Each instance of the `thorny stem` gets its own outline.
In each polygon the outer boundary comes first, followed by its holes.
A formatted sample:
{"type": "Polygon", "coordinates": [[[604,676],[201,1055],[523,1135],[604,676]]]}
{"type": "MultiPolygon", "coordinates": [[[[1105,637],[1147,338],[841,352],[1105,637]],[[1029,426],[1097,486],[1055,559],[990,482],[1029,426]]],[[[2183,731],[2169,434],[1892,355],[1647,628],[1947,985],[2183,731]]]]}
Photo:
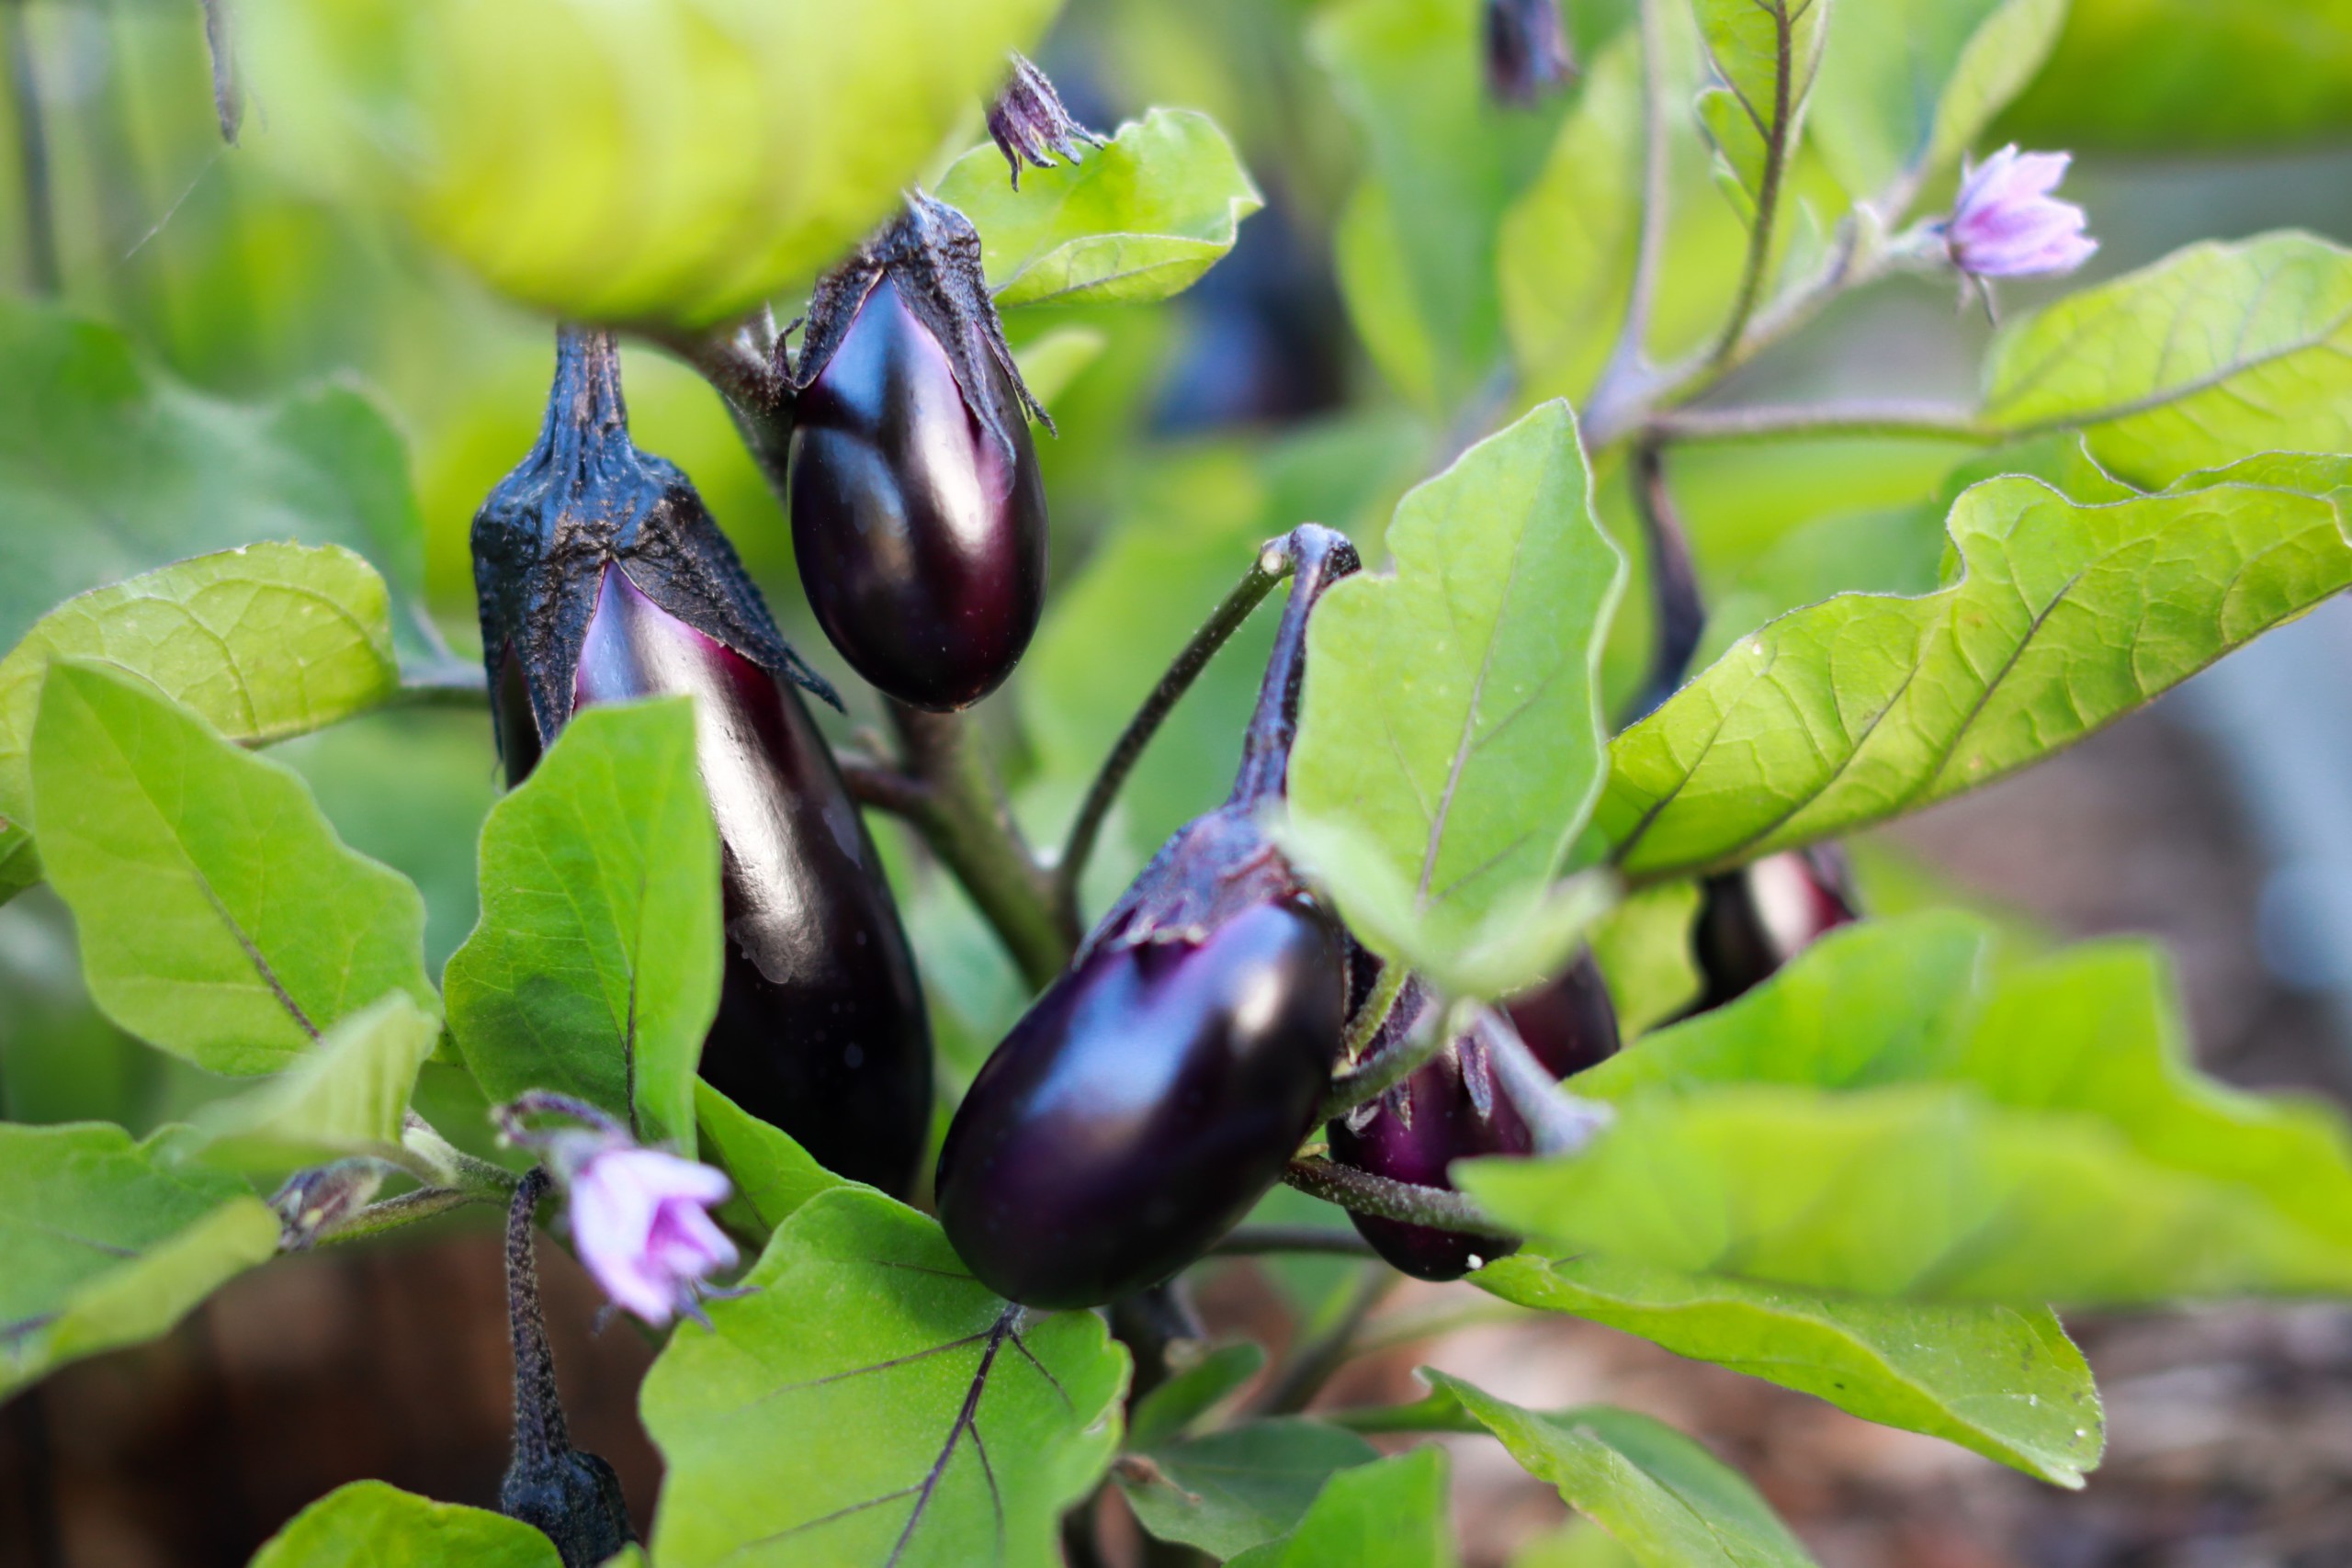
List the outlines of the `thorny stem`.
{"type": "Polygon", "coordinates": [[[4,30],[10,73],[10,96],[15,113],[24,218],[25,260],[29,288],[38,295],[56,295],[62,284],[51,171],[37,62],[28,22],[28,0],[0,0],[0,30],[4,30]]]}
{"type": "Polygon", "coordinates": [[[544,1470],[571,1448],[544,1322],[533,1249],[536,1211],[552,1185],[544,1167],[534,1167],[517,1185],[509,1209],[504,1256],[514,1369],[513,1470],[544,1470]]]}
{"type": "Polygon", "coordinates": [[[1127,725],[1100,769],[1071,827],[1055,873],[1058,910],[1067,926],[1078,925],[1078,889],[1112,804],[1159,727],[1210,660],[1295,565],[1283,539],[1264,545],[1247,573],[1180,652],[1127,725]]]}
{"type": "Polygon", "coordinates": [[[1412,1075],[1442,1051],[1451,1036],[1442,1010],[1430,1004],[1426,992],[1416,992],[1419,999],[1408,1016],[1392,1010],[1385,1034],[1352,1068],[1335,1074],[1317,1118],[1321,1123],[1335,1121],[1380,1096],[1412,1075]]]}
{"type": "MultiPolygon", "coordinates": [[[[1770,125],[1758,124],[1767,146],[1747,257],[1736,301],[1709,361],[1711,367],[1725,369],[1739,348],[1762,291],[1765,276],[1770,267],[1781,185],[1790,152],[1790,121],[1793,107],[1794,40],[1792,0],[1758,0],[1772,18],[1776,32],[1773,102],[1770,125]]],[[[1795,0],[1794,12],[1800,14],[1806,6],[1826,0],[1795,0]]],[[[1739,94],[1741,103],[1753,118],[1754,110],[1739,94]]]]}
{"type": "Polygon", "coordinates": [[[1350,1359],[1356,1336],[1374,1308],[1401,1277],[1381,1262],[1368,1262],[1358,1270],[1346,1304],[1333,1323],[1296,1352],[1254,1404],[1254,1414],[1270,1416],[1295,1415],[1306,1408],[1334,1373],[1350,1359]]]}
{"type": "Polygon", "coordinates": [[[1358,570],[1362,562],[1346,536],[1318,524],[1303,524],[1280,542],[1292,563],[1293,583],[1261,688],[1259,701],[1244,736],[1241,762],[1228,805],[1249,807],[1281,796],[1298,722],[1299,701],[1306,671],[1307,618],[1325,590],[1335,581],[1358,570]]]}
{"type": "Polygon", "coordinates": [[[1282,1179],[1288,1184],[1313,1196],[1355,1212],[1408,1224],[1515,1241],[1519,1235],[1484,1214],[1468,1198],[1451,1190],[1398,1182],[1319,1158],[1291,1160],[1282,1179]]]}
{"type": "Polygon", "coordinates": [[[1212,1256],[1246,1257],[1282,1254],[1339,1255],[1368,1258],[1375,1255],[1368,1243],[1352,1231],[1308,1226],[1240,1226],[1212,1245],[1208,1250],[1212,1256]]]}

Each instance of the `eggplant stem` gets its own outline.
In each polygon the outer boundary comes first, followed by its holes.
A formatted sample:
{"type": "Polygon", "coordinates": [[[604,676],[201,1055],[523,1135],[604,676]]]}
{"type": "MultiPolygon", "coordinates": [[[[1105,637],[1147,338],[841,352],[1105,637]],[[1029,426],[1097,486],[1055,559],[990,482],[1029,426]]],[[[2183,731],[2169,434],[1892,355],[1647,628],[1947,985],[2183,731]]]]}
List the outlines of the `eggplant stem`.
{"type": "Polygon", "coordinates": [[[1497,1084],[1531,1132],[1537,1156],[1571,1155],[1580,1152],[1614,1120],[1614,1108],[1604,1102],[1564,1095],[1557,1079],[1534,1058],[1506,1013],[1498,1009],[1481,1007],[1471,1027],[1486,1048],[1497,1084]]]}
{"type": "Polygon", "coordinates": [[[1468,1198],[1453,1190],[1400,1182],[1318,1158],[1291,1160],[1282,1178],[1287,1184],[1309,1194],[1353,1212],[1408,1224],[1513,1241],[1522,1238],[1486,1215],[1468,1198]]]}
{"type": "Polygon", "coordinates": [[[1373,1044],[1392,1012],[1409,978],[1409,973],[1402,964],[1392,962],[1384,964],[1373,989],[1349,1022],[1342,1043],[1341,1062],[1357,1064],[1373,1044]]]}
{"type": "Polygon", "coordinates": [[[1327,588],[1361,569],[1360,556],[1344,535],[1318,524],[1303,524],[1280,541],[1291,562],[1293,583],[1252,716],[1244,736],[1241,764],[1228,805],[1250,809],[1283,795],[1291,749],[1296,734],[1300,699],[1305,677],[1308,617],[1327,588]]]}
{"type": "Polygon", "coordinates": [[[1440,1054],[1451,1037],[1442,1009],[1429,1007],[1347,1070],[1335,1075],[1317,1118],[1323,1122],[1335,1122],[1403,1081],[1440,1054]]]}
{"type": "Polygon", "coordinates": [[[1238,1227],[1208,1248],[1211,1256],[1245,1257],[1286,1254],[1332,1255],[1368,1258],[1376,1256],[1369,1244],[1352,1231],[1310,1226],[1266,1226],[1238,1227]]]}

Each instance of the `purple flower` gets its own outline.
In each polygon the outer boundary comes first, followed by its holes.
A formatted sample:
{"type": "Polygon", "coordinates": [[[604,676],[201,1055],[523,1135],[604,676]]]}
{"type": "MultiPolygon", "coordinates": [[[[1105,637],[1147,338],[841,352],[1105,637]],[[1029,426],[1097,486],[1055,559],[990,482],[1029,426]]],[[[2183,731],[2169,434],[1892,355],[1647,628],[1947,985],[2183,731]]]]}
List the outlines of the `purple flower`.
{"type": "Polygon", "coordinates": [[[727,1177],[711,1168],[653,1149],[609,1143],[587,1157],[571,1176],[571,1219],[574,1244],[583,1263],[611,1300],[651,1325],[661,1327],[679,1314],[700,1317],[697,1301],[705,1278],[737,1262],[738,1250],[711,1219],[707,1209],[725,1200],[732,1190],[727,1177]]]}
{"type": "Polygon", "coordinates": [[[2083,232],[2087,218],[2081,208],[2049,195],[2064,177],[2072,155],[2065,152],[2020,153],[2013,143],[1995,153],[1982,164],[1964,167],[1960,191],[1944,233],[1950,258],[1962,271],[1977,277],[2071,273],[2097,250],[2098,244],[2083,232]]]}
{"type": "Polygon", "coordinates": [[[1072,165],[1081,161],[1077,141],[1103,145],[1104,138],[1079,123],[1069,112],[1050,81],[1037,66],[1016,51],[1011,54],[1012,72],[1006,86],[989,108],[987,124],[990,134],[1010,165],[1012,184],[1017,191],[1023,161],[1042,170],[1056,166],[1051,152],[1057,152],[1072,165]]]}

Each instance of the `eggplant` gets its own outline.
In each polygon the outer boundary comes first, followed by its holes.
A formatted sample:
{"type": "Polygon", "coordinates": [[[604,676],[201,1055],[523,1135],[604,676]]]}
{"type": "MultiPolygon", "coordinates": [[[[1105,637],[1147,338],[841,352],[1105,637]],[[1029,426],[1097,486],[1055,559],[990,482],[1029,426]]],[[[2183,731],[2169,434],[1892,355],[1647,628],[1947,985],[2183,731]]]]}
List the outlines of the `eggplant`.
{"type": "Polygon", "coordinates": [[[1702,902],[1692,928],[1692,948],[1702,979],[1702,993],[1688,1013],[1705,1011],[1745,994],[1826,932],[1860,918],[1849,862],[1838,844],[1825,843],[1770,855],[1702,881],[1702,902]]]}
{"type": "MultiPolygon", "coordinates": [[[[1532,1154],[1532,1132],[1492,1078],[1485,1050],[1475,1034],[1450,1041],[1436,1055],[1388,1092],[1327,1126],[1332,1161],[1393,1180],[1451,1190],[1450,1167],[1457,1158],[1532,1154]]],[[[1566,1077],[1614,1055],[1620,1039],[1613,1008],[1597,964],[1588,950],[1554,980],[1507,1002],[1503,1009],[1535,1059],[1556,1077],[1566,1077]]],[[[1519,1243],[1351,1212],[1353,1225],[1384,1258],[1406,1274],[1430,1280],[1452,1280],[1517,1249],[1519,1243]]],[[[1417,979],[1408,979],[1372,1048],[1393,1043],[1419,1026],[1433,1000],[1417,979]]]]}
{"type": "Polygon", "coordinates": [[[722,843],[727,947],[720,1009],[703,1045],[701,1075],[746,1111],[785,1130],[831,1169],[903,1197],[911,1190],[929,1134],[933,1066],[928,1021],[913,961],[876,853],[829,750],[800,698],[800,688],[831,694],[790,651],[728,543],[681,472],[631,445],[611,336],[564,329],[546,430],[535,453],[494,491],[474,523],[475,568],[498,738],[510,784],[521,783],[570,716],[582,705],[680,693],[695,697],[697,760],[722,843]]]}
{"type": "Polygon", "coordinates": [[[1309,525],[1289,536],[1297,572],[1245,744],[1239,778],[1227,803],[1174,834],[1089,936],[1067,971],[1046,990],[983,1066],[952,1122],[935,1173],[939,1213],[950,1243],[978,1279],[1011,1300],[1040,1308],[1091,1307],[1155,1285],[1193,1262],[1271,1189],[1314,1123],[1341,1039],[1349,976],[1344,934],[1257,825],[1259,807],[1282,793],[1294,734],[1308,613],[1324,586],[1357,568],[1354,550],[1334,532],[1309,525]]]}
{"type": "Polygon", "coordinates": [[[1484,19],[1485,57],[1489,92],[1499,102],[1521,107],[1530,106],[1566,85],[1575,73],[1559,0],[1487,0],[1484,19]]]}
{"type": "Polygon", "coordinates": [[[898,222],[820,286],[812,302],[809,343],[800,363],[787,491],[794,547],[805,592],[825,634],[858,674],[889,696],[918,708],[943,712],[967,706],[999,686],[1025,650],[1042,615],[1048,543],[1047,507],[1026,415],[1044,415],[1021,382],[978,269],[977,235],[959,212],[919,197],[898,222]]]}

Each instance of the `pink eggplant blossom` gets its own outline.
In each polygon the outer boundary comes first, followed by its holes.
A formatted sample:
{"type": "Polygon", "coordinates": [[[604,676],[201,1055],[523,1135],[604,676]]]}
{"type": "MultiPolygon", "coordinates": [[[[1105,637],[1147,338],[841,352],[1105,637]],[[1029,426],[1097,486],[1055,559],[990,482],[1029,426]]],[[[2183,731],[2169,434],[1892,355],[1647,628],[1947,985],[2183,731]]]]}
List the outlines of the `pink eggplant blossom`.
{"type": "Polygon", "coordinates": [[[2020,153],[2013,143],[1979,164],[1964,167],[1960,191],[1943,235],[1951,258],[1962,272],[1980,278],[2072,272],[2098,249],[2098,243],[2083,232],[2087,218],[2080,206],[2053,198],[2051,193],[2064,178],[2072,158],[2067,152],[2020,153]]]}
{"type": "Polygon", "coordinates": [[[700,1316],[697,1302],[706,1278],[736,1263],[738,1251],[707,1212],[732,1190],[727,1177],[712,1168],[647,1147],[607,1146],[589,1157],[571,1178],[571,1217],[573,1240],[580,1258],[610,1299],[652,1326],[664,1326],[676,1314],[700,1316]]]}

